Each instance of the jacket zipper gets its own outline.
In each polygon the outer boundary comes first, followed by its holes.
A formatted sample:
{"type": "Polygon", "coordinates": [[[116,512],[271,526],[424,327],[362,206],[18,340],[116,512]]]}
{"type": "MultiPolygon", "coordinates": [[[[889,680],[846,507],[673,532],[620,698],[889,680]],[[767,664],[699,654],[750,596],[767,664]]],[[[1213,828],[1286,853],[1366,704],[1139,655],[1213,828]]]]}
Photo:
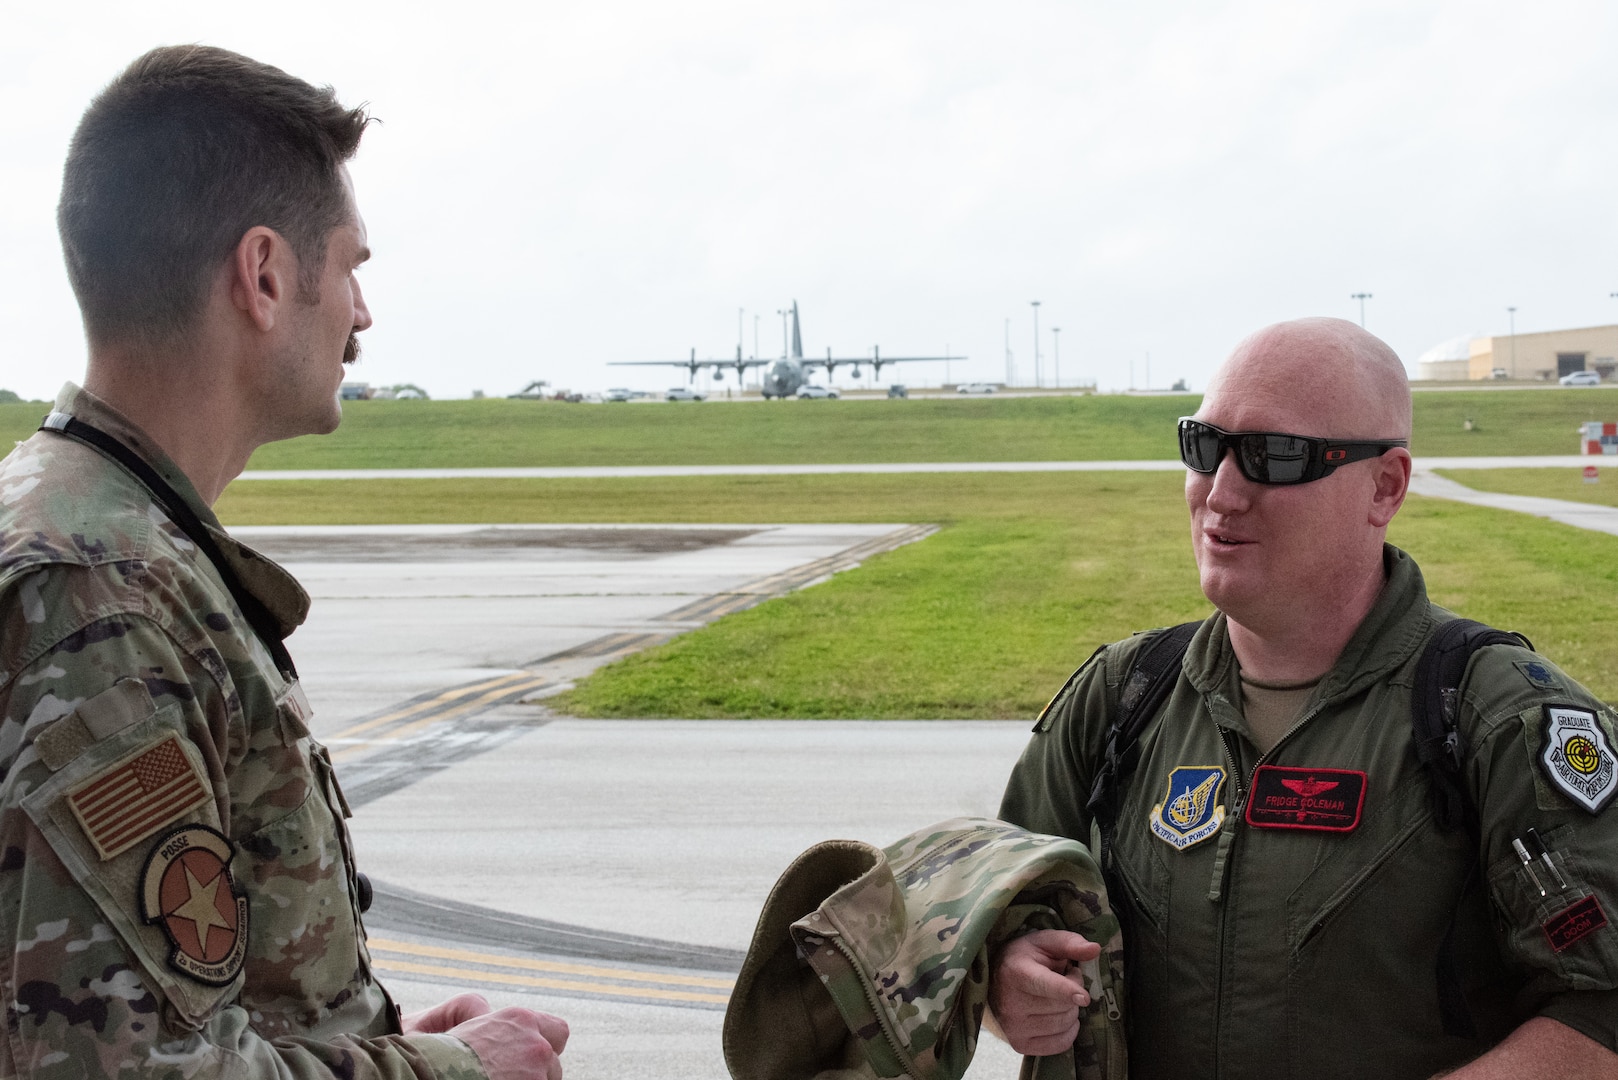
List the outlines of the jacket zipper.
{"type": "Polygon", "coordinates": [[[902,1047],[890,1028],[890,1022],[874,989],[864,975],[864,971],[851,950],[839,936],[826,935],[826,939],[832,941],[854,972],[888,1045],[908,1076],[917,1076],[917,1070],[913,1059],[902,1047]]]}

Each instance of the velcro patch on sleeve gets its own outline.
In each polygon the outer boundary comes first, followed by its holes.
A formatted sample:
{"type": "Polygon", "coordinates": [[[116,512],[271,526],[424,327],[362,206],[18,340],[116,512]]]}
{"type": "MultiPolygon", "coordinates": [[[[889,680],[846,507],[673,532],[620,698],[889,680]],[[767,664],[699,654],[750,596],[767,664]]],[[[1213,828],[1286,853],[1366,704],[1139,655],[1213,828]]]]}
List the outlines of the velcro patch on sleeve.
{"type": "Polygon", "coordinates": [[[1545,705],[1545,747],[1540,757],[1541,767],[1548,779],[1569,798],[1592,814],[1599,813],[1618,793],[1618,760],[1594,711],[1570,706],[1545,705]]]}
{"type": "Polygon", "coordinates": [[[207,826],[192,824],[175,829],[156,842],[148,856],[141,882],[141,909],[144,920],[161,925],[172,946],[167,961],[172,968],[208,986],[228,986],[243,969],[248,940],[248,902],[229,869],[235,850],[228,838],[207,826]]]}
{"type": "Polygon", "coordinates": [[[1561,952],[1584,938],[1608,925],[1608,921],[1598,899],[1592,894],[1579,900],[1546,920],[1541,926],[1555,952],[1561,952]]]}
{"type": "Polygon", "coordinates": [[[170,732],[158,740],[131,753],[69,791],[66,802],[102,861],[113,859],[212,798],[202,775],[183,749],[178,736],[170,732]]]}
{"type": "Polygon", "coordinates": [[[1245,814],[1246,822],[1253,827],[1350,833],[1360,824],[1368,775],[1361,771],[1324,768],[1307,768],[1261,765],[1255,772],[1245,814]]]}

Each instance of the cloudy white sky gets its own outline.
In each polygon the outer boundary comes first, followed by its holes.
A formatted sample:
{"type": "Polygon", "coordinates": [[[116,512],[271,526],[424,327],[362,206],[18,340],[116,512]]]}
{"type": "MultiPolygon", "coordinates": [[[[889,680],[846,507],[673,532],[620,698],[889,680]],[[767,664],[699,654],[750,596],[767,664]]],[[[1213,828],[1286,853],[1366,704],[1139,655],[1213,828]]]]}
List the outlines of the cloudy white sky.
{"type": "MultiPolygon", "coordinates": [[[[741,310],[746,353],[780,354],[782,307],[800,302],[806,352],[965,353],[948,378],[1003,379],[1007,318],[1019,379],[1033,377],[1035,299],[1047,378],[1059,326],[1061,376],[1122,388],[1186,377],[1195,389],[1238,337],[1272,320],[1314,313],[1359,318],[1352,292],[1371,292],[1366,322],[1408,361],[1458,333],[1505,332],[1511,305],[1519,332],[1618,321],[1618,6],[1607,2],[1105,2],[756,4],[722,2],[495,5],[472,2],[244,5],[86,1],[0,13],[0,386],[42,398],[82,372],[83,342],[54,237],[53,211],[64,149],[84,103],[131,58],[152,45],[196,40],[242,51],[369,104],[378,118],[353,169],[376,257],[362,275],[376,321],[357,377],[379,384],[417,382],[438,397],[512,393],[533,378],[576,389],[673,386],[684,373],[606,368],[606,361],[733,355],[741,310]]],[[[914,384],[945,379],[944,365],[915,365],[898,377],[914,384]]]]}

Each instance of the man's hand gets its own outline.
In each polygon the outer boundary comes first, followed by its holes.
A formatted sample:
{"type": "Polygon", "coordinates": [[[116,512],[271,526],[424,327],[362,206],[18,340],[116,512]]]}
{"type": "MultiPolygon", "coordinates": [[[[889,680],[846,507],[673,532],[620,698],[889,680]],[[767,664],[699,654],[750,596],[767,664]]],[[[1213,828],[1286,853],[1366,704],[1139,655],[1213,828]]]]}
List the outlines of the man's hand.
{"type": "Polygon", "coordinates": [[[569,1030],[565,1021],[551,1015],[512,1006],[493,1011],[481,994],[461,994],[439,1005],[403,1018],[404,1033],[446,1033],[459,1039],[472,1049],[491,1080],[515,1080],[529,1077],[562,1080],[562,1068],[559,1057],[568,1040],[569,1030]]]}
{"type": "Polygon", "coordinates": [[[491,1008],[487,1000],[480,994],[466,993],[454,997],[433,1007],[414,1013],[405,1015],[401,1020],[404,1034],[417,1033],[445,1033],[457,1025],[490,1012],[491,1008]]]}
{"type": "Polygon", "coordinates": [[[517,1007],[507,1007],[471,1018],[452,1028],[447,1032],[466,1043],[474,1052],[491,1080],[512,1080],[542,1077],[546,1080],[562,1080],[562,1067],[559,1056],[568,1041],[569,1030],[565,1021],[551,1015],[517,1007]]]}
{"type": "Polygon", "coordinates": [[[1071,964],[1099,957],[1101,947],[1072,932],[1043,929],[1013,940],[1002,949],[991,974],[988,1003],[1002,1033],[1012,1048],[1023,1055],[1048,1056],[1069,1049],[1079,1033],[1079,1011],[1090,1003],[1079,970],[1069,970],[1071,964]]]}

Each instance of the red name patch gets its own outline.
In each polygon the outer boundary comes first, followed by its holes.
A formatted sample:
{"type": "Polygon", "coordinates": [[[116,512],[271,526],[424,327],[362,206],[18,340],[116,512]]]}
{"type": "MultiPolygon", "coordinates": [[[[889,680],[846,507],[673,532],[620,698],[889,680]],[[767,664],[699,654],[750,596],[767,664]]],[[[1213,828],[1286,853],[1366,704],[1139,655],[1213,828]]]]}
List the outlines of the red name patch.
{"type": "Polygon", "coordinates": [[[1608,925],[1608,921],[1596,897],[1591,895],[1572,904],[1543,923],[1542,927],[1554,950],[1560,952],[1587,936],[1608,925]]]}
{"type": "Polygon", "coordinates": [[[1262,765],[1256,770],[1245,813],[1245,821],[1253,827],[1338,832],[1350,832],[1360,824],[1367,777],[1363,771],[1303,768],[1262,765]]]}

